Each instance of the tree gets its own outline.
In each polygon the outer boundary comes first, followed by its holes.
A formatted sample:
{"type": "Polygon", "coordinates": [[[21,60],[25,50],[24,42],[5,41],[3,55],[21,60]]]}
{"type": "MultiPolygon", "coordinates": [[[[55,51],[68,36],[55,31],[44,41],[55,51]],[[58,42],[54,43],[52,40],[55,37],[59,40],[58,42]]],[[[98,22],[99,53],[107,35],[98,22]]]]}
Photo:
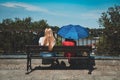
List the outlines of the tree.
{"type": "Polygon", "coordinates": [[[8,53],[12,54],[10,53],[15,53],[21,51],[25,50],[24,49],[24,45],[33,44],[38,44],[38,40],[41,35],[39,34],[43,31],[44,31],[45,28],[50,27],[54,30],[55,33],[58,29],[58,27],[57,26],[53,27],[49,26],[47,23],[47,21],[42,19],[42,20],[32,22],[31,19],[31,17],[28,17],[23,19],[17,18],[13,19],[15,20],[11,19],[5,19],[1,22],[0,23],[0,52],[8,53]]]}
{"type": "Polygon", "coordinates": [[[108,50],[106,51],[111,55],[119,55],[120,45],[120,34],[119,36],[120,32],[120,6],[116,6],[108,8],[108,11],[107,12],[103,12],[101,18],[99,18],[99,22],[101,27],[104,27],[104,33],[103,31],[104,35],[105,42],[102,47],[105,47],[103,48],[108,50]]]}

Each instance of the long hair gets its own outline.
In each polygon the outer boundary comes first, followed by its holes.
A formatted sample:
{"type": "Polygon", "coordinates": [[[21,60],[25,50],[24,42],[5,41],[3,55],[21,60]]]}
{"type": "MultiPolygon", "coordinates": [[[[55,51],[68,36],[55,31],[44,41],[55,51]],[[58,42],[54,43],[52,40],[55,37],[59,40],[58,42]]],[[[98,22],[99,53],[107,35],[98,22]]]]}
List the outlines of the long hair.
{"type": "Polygon", "coordinates": [[[47,46],[48,46],[49,51],[51,51],[52,50],[54,46],[56,41],[53,35],[53,32],[51,28],[46,28],[45,30],[45,34],[44,38],[45,36],[44,44],[42,45],[47,46]]]}

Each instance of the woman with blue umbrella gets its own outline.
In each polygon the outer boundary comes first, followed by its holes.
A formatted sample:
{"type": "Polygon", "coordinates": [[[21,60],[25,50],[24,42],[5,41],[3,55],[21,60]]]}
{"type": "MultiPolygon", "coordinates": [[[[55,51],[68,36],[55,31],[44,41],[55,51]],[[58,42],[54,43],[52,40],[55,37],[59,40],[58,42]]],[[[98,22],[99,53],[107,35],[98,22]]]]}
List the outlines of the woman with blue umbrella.
{"type": "MultiPolygon", "coordinates": [[[[58,30],[58,35],[59,35],[64,38],[65,38],[65,41],[63,42],[62,43],[63,46],[76,46],[76,42],[73,40],[77,40],[83,38],[88,37],[89,33],[87,29],[88,28],[85,28],[79,25],[67,25],[62,27],[61,27],[59,31],[58,30]]],[[[72,62],[70,58],[73,57],[77,56],[76,55],[75,53],[67,52],[66,53],[65,51],[64,56],[68,58],[68,61],[70,64],[71,67],[72,62]]]]}

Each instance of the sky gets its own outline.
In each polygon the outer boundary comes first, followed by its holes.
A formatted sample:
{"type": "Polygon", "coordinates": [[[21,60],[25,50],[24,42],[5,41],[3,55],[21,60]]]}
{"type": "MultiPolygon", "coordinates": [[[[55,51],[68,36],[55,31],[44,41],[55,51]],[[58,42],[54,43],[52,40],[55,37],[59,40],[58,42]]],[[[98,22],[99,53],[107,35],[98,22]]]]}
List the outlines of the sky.
{"type": "Polygon", "coordinates": [[[56,26],[61,27],[65,25],[71,24],[76,25],[80,25],[84,27],[91,28],[100,28],[99,25],[98,20],[101,16],[102,13],[107,11],[109,7],[114,7],[116,5],[120,5],[120,0],[0,0],[0,21],[1,23],[3,19],[12,18],[10,19],[18,18],[22,19],[27,17],[31,17],[32,19],[32,21],[38,21],[43,19],[47,21],[47,23],[51,26],[56,26]]]}

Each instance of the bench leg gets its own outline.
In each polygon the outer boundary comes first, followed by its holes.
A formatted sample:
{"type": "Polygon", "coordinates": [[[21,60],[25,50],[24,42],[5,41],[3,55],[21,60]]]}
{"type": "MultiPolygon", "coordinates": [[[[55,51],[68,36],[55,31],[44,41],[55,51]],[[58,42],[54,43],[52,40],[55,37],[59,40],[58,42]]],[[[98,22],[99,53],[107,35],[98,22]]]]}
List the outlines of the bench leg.
{"type": "Polygon", "coordinates": [[[29,70],[32,70],[31,64],[31,60],[30,53],[27,53],[27,73],[26,74],[30,73],[29,72],[29,70]]]}
{"type": "Polygon", "coordinates": [[[29,65],[30,63],[29,67],[31,71],[32,70],[31,59],[31,57],[28,59],[30,60],[29,63],[30,61],[29,65]]]}
{"type": "Polygon", "coordinates": [[[93,66],[91,60],[91,58],[89,58],[89,63],[88,68],[89,66],[89,70],[88,74],[91,74],[93,70],[93,66]]]}

